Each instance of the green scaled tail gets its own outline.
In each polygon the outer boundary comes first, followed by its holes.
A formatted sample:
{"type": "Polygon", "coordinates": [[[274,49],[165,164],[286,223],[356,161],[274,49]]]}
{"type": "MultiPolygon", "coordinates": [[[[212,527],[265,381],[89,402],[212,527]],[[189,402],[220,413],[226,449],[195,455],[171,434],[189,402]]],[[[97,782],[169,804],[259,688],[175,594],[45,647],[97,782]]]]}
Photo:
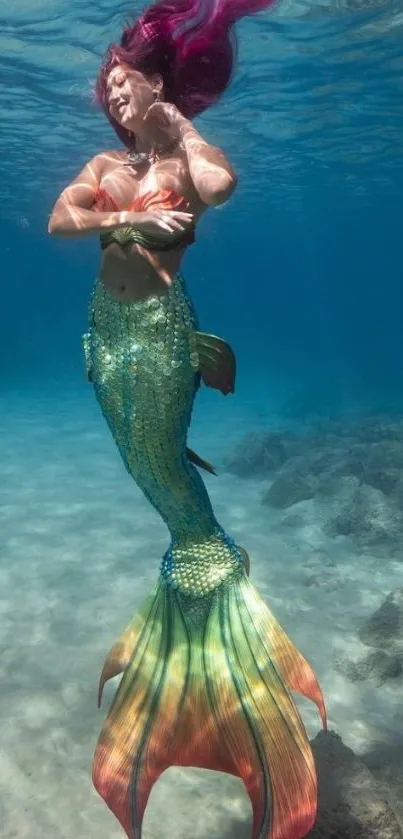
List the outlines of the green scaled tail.
{"type": "Polygon", "coordinates": [[[301,839],[310,829],[315,819],[317,800],[316,774],[309,742],[290,691],[298,691],[316,702],[325,725],[323,698],[312,669],[275,620],[246,575],[246,554],[225,535],[215,518],[207,490],[194,463],[213,469],[187,448],[187,438],[193,403],[200,381],[227,394],[234,391],[235,357],[225,341],[198,331],[197,321],[182,278],[177,277],[166,296],[126,305],[113,299],[100,282],[95,286],[90,313],[90,328],[84,339],[87,374],[128,471],[166,523],[173,541],[161,567],[159,580],[140,611],[109,653],[101,676],[100,697],[106,679],[124,673],[100,736],[94,759],[93,776],[96,788],[116,815],[130,839],[140,839],[144,812],[150,792],[159,775],[170,766],[197,766],[228,772],[242,779],[253,805],[253,839],[301,839]]]}

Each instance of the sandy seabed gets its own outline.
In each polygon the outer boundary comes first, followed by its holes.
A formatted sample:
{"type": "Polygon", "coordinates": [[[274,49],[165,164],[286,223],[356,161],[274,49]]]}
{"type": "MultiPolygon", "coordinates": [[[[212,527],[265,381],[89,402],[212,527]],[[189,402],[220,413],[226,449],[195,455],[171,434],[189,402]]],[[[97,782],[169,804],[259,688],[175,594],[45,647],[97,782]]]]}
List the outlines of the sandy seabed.
{"type": "MultiPolygon", "coordinates": [[[[0,839],[121,839],[124,833],[91,786],[91,761],[99,730],[114,690],[113,682],[106,687],[102,711],[96,707],[98,679],[105,655],[152,586],[168,540],[166,528],[126,473],[90,390],[7,396],[7,412],[2,418],[2,450],[0,500],[0,839]]],[[[262,504],[263,481],[239,478],[220,467],[223,457],[245,433],[263,424],[262,414],[251,404],[206,399],[196,413],[189,440],[200,455],[216,463],[220,476],[206,479],[218,520],[251,555],[251,578],[278,619],[315,668],[325,694],[330,725],[356,753],[377,764],[378,774],[389,786],[402,785],[403,724],[402,677],[379,684],[372,681],[352,682],[334,666],[335,655],[354,658],[362,646],[356,631],[393,590],[402,585],[403,565],[395,555],[389,558],[356,551],[350,538],[327,536],[317,520],[313,503],[304,500],[292,509],[302,511],[294,526],[281,523],[285,512],[262,504]],[[331,559],[324,569],[316,560],[321,551],[331,559]]],[[[144,823],[144,839],[186,838],[193,839],[250,839],[251,808],[240,781],[215,773],[174,768],[164,774],[153,790],[144,823]]],[[[300,704],[310,737],[316,734],[321,725],[314,706],[302,700],[300,704]]]]}

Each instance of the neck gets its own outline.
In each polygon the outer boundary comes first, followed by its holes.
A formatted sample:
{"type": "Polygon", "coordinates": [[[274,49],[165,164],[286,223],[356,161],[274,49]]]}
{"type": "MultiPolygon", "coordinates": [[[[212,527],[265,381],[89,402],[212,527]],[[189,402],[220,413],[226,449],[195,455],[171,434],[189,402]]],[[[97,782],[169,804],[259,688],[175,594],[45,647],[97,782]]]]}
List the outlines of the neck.
{"type": "Polygon", "coordinates": [[[127,149],[127,161],[124,165],[132,167],[137,170],[140,167],[149,166],[155,163],[159,160],[173,153],[178,144],[178,140],[171,140],[171,143],[167,138],[164,145],[154,142],[150,147],[150,143],[139,143],[136,136],[136,142],[131,149],[127,149]]]}
{"type": "Polygon", "coordinates": [[[149,134],[140,134],[137,132],[135,136],[135,140],[133,146],[134,150],[139,153],[151,154],[156,144],[156,140],[149,134]]]}
{"type": "Polygon", "coordinates": [[[137,153],[151,154],[160,149],[166,147],[169,143],[169,138],[157,129],[155,131],[145,130],[142,127],[139,131],[137,128],[134,132],[135,138],[133,148],[137,153]]]}

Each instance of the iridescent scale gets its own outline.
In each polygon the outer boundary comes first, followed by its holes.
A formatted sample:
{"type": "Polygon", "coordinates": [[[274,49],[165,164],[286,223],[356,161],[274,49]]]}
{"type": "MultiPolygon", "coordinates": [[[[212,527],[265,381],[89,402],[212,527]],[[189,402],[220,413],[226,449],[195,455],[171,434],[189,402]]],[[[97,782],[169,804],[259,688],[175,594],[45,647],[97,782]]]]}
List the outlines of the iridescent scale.
{"type": "Polygon", "coordinates": [[[199,380],[199,360],[191,337],[197,327],[195,314],[181,277],[177,277],[167,294],[138,303],[122,303],[113,299],[101,283],[96,284],[90,305],[90,330],[84,337],[88,373],[94,384],[98,400],[129,472],[165,521],[171,533],[172,544],[161,565],[161,576],[167,584],[199,597],[212,591],[243,565],[243,559],[238,549],[222,530],[216,521],[206,489],[198,472],[186,457],[186,441],[193,403],[199,380]]]}
{"type": "Polygon", "coordinates": [[[141,839],[144,814],[152,786],[169,766],[195,766],[230,773],[242,779],[253,807],[252,839],[301,839],[311,828],[315,819],[317,796],[316,772],[309,741],[290,691],[297,691],[315,701],[326,726],[324,701],[313,670],[282,629],[246,575],[246,551],[234,544],[217,522],[204,484],[192,461],[207,466],[185,445],[193,404],[200,381],[225,393],[233,392],[233,358],[231,349],[220,339],[200,332],[181,277],[177,277],[167,295],[139,303],[120,303],[97,281],[91,300],[89,332],[83,337],[87,374],[128,471],[167,524],[172,540],[161,564],[159,577],[147,599],[108,653],[101,675],[99,701],[106,681],[123,674],[99,738],[93,761],[93,783],[131,839],[141,839]]]}

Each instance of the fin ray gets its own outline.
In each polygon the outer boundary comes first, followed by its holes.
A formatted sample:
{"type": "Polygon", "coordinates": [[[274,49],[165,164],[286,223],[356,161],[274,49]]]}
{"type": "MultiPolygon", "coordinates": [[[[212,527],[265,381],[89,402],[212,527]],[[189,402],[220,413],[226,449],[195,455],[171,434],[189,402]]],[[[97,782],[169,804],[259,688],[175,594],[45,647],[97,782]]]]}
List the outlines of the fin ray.
{"type": "Polygon", "coordinates": [[[236,359],[233,351],[229,344],[224,340],[214,335],[198,331],[193,334],[195,344],[195,348],[199,361],[199,368],[202,379],[206,386],[218,389],[225,395],[233,393],[235,389],[236,367],[236,359]]]}
{"type": "Polygon", "coordinates": [[[203,469],[211,474],[215,475],[217,474],[214,466],[207,461],[203,459],[195,452],[192,449],[188,448],[186,450],[188,459],[195,465],[203,469]]]}
{"type": "Polygon", "coordinates": [[[144,632],[147,626],[147,622],[155,607],[155,592],[156,586],[153,590],[143,605],[142,613],[134,618],[119,637],[110,650],[105,660],[101,673],[98,692],[98,708],[101,706],[103,691],[106,682],[124,672],[131,660],[135,649],[141,638],[142,632],[144,632]],[[144,613],[148,616],[144,619],[144,613]]]}
{"type": "MultiPolygon", "coordinates": [[[[138,640],[101,733],[94,759],[93,778],[96,788],[125,829],[129,839],[140,839],[143,816],[152,787],[162,772],[170,766],[193,766],[230,773],[243,780],[253,805],[253,839],[302,839],[312,827],[316,816],[317,796],[316,772],[310,744],[298,710],[289,691],[287,680],[305,687],[304,680],[298,682],[289,661],[286,668],[278,655],[277,628],[271,621],[271,613],[247,578],[244,568],[240,566],[231,579],[200,602],[160,582],[154,594],[154,604],[141,612],[138,621],[138,640]],[[261,633],[263,626],[272,635],[265,638],[261,633]]],[[[296,660],[296,670],[304,660],[290,641],[287,655],[296,660]]]]}

